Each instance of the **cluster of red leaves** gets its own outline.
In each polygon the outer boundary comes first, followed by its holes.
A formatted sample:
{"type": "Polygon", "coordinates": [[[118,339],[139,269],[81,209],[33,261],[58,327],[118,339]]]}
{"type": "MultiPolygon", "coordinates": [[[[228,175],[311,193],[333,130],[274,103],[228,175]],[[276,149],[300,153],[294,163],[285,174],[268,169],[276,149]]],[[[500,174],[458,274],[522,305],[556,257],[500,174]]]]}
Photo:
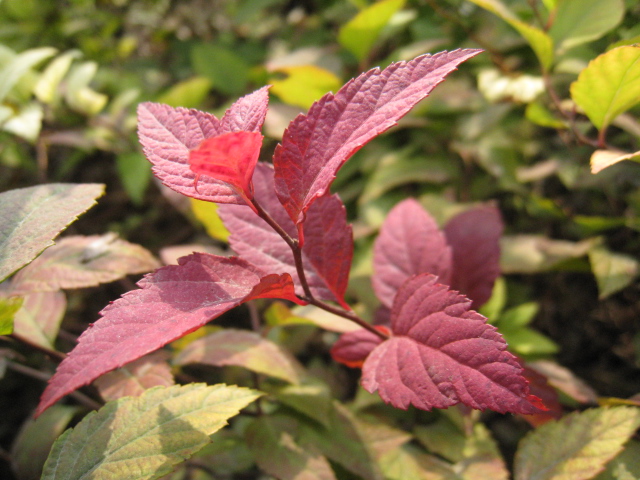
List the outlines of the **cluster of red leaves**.
{"type": "MultiPolygon", "coordinates": [[[[199,253],[182,258],[178,265],[164,267],[144,277],[138,290],[127,293],[100,312],[103,317],[83,333],[76,347],[61,364],[41,398],[39,413],[69,392],[196,329],[237,305],[255,298],[281,298],[302,304],[311,298],[336,302],[349,311],[345,297],[353,250],[352,234],[341,199],[328,192],[338,170],[351,155],[371,139],[392,126],[462,62],[480,52],[476,50],[459,50],[424,56],[364,73],[333,94],[326,95],[290,123],[274,153],[273,166],[257,162],[262,139],[260,133],[269,101],[266,87],[238,100],[221,119],[203,112],[150,103],[139,105],[139,137],[155,174],[165,185],[187,196],[221,204],[220,213],[230,233],[230,245],[239,256],[228,258],[199,253]]],[[[537,398],[530,395],[518,361],[508,353],[502,337],[477,313],[470,310],[471,300],[448,288],[449,283],[480,303],[488,298],[497,268],[493,243],[501,228],[492,210],[493,225],[455,219],[446,227],[446,241],[426,212],[417,213],[420,223],[403,209],[418,212],[416,203],[409,201],[392,213],[377,242],[375,288],[383,304],[390,309],[389,338],[383,339],[366,330],[344,338],[334,352],[347,352],[346,342],[357,343],[363,362],[363,385],[370,391],[378,390],[384,400],[402,409],[410,404],[426,409],[445,407],[461,402],[475,408],[518,413],[535,413],[541,406],[537,398]],[[482,253],[477,239],[487,237],[487,255],[482,253]],[[478,249],[478,255],[468,256],[470,249],[478,249]]]]}

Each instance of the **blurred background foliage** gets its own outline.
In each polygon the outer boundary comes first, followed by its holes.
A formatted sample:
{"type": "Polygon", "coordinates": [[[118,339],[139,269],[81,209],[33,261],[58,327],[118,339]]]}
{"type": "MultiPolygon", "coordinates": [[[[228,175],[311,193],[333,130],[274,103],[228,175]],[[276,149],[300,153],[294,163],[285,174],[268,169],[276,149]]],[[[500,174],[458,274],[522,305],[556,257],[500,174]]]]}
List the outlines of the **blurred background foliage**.
{"type": "MultiPolygon", "coordinates": [[[[386,0],[321,1],[317,0],[70,0],[66,1],[4,0],[0,3],[0,191],[50,182],[99,182],[108,185],[105,198],[69,230],[85,234],[114,232],[157,253],[169,245],[198,243],[224,248],[225,233],[212,207],[187,202],[155,183],[136,139],[136,105],[145,100],[221,113],[237,98],[266,84],[272,85],[263,159],[267,162],[287,123],[322,96],[367,69],[427,53],[460,48],[482,48],[486,52],[463,65],[393,129],[364,147],[345,165],[333,187],[347,204],[357,244],[350,295],[365,317],[376,307],[369,282],[372,240],[390,208],[406,196],[416,196],[441,224],[474,202],[493,202],[501,208],[506,224],[502,261],[504,275],[483,312],[499,327],[515,353],[527,359],[552,358],[586,380],[602,396],[628,398],[640,392],[640,286],[637,281],[640,249],[640,165],[624,161],[593,175],[589,164],[595,150],[634,152],[640,151],[639,92],[634,92],[616,117],[601,123],[571,86],[592,61],[612,48],[640,43],[640,4],[633,0],[386,0]]],[[[123,283],[72,293],[64,328],[77,334],[108,303],[132,285],[123,283]]],[[[2,409],[21,421],[28,410],[17,398],[33,406],[40,383],[26,387],[15,380],[3,383],[2,409]]],[[[2,447],[8,449],[15,431],[15,421],[8,419],[0,428],[2,447]]],[[[597,81],[588,94],[601,90],[597,81]]]]}

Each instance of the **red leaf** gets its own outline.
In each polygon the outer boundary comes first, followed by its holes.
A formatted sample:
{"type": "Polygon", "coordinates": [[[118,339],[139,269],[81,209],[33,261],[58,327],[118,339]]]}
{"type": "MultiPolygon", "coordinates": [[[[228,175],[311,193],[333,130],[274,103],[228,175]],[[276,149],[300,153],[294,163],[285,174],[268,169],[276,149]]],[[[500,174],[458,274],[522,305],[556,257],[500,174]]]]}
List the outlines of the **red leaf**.
{"type": "Polygon", "coordinates": [[[42,396],[37,412],[39,414],[63,396],[92,381],[103,374],[141,357],[191,332],[234,307],[251,299],[276,296],[300,303],[294,295],[291,278],[286,275],[264,275],[260,270],[241,259],[221,257],[208,254],[196,253],[180,259],[180,264],[164,267],[146,276],[138,284],[142,289],[128,292],[101,312],[102,318],[96,322],[80,336],[78,344],[65,360],[61,363],[42,396]]]}
{"type": "Polygon", "coordinates": [[[437,277],[430,275],[418,275],[408,280],[399,290],[392,309],[391,328],[394,336],[374,349],[364,362],[362,382],[364,388],[370,392],[378,391],[382,400],[404,410],[411,404],[420,409],[445,408],[460,403],[476,409],[491,409],[498,412],[532,414],[545,409],[540,400],[529,393],[528,383],[522,375],[523,370],[516,358],[506,350],[507,345],[494,327],[486,323],[486,319],[475,311],[469,311],[471,301],[437,282],[437,277]]]}
{"type": "Polygon", "coordinates": [[[189,162],[191,170],[196,173],[196,184],[199,180],[201,174],[227,183],[233,187],[236,192],[242,196],[247,204],[251,205],[250,200],[253,196],[251,181],[260,152],[263,136],[256,132],[237,131],[224,134],[216,137],[212,137],[204,140],[197,149],[189,151],[189,162]]]}
{"type": "Polygon", "coordinates": [[[222,135],[226,133],[239,131],[260,132],[267,111],[268,87],[264,87],[240,99],[229,108],[221,120],[212,115],[192,109],[174,108],[165,105],[147,102],[138,105],[138,133],[145,155],[153,165],[153,172],[163,183],[179,193],[198,199],[221,203],[245,204],[244,200],[230,185],[209,177],[199,178],[198,191],[195,190],[195,174],[189,167],[189,151],[197,148],[205,139],[222,135]]]}
{"type": "MultiPolygon", "coordinates": [[[[379,336],[365,329],[361,329],[343,334],[333,346],[330,352],[334,360],[353,368],[358,368],[362,366],[367,357],[375,347],[382,343],[383,339],[379,336]]],[[[390,330],[384,326],[376,326],[375,328],[390,336],[390,330]]]]}
{"type": "Polygon", "coordinates": [[[420,56],[408,62],[393,63],[381,72],[377,67],[350,81],[335,94],[328,93],[312,106],[307,115],[300,115],[291,122],[275,152],[276,186],[277,195],[300,232],[307,210],[316,199],[326,194],[340,167],[355,152],[374,137],[391,127],[414,106],[463,61],[478,54],[480,50],[467,49],[420,56]]]}
{"type": "Polygon", "coordinates": [[[438,276],[440,283],[448,284],[451,277],[452,253],[444,235],[439,229],[435,221],[421,206],[415,199],[408,199],[398,204],[389,212],[375,242],[373,264],[375,273],[372,279],[374,291],[384,306],[391,307],[397,291],[408,278],[416,274],[429,273],[438,276]]]}
{"type": "MultiPolygon", "coordinates": [[[[309,211],[303,230],[308,239],[302,250],[304,271],[312,292],[316,297],[325,300],[337,301],[348,309],[344,299],[350,270],[353,248],[352,231],[346,220],[346,211],[340,199],[336,195],[324,197],[314,204],[309,211]]],[[[263,220],[248,208],[234,205],[220,205],[218,212],[230,232],[229,243],[236,253],[265,271],[280,273],[289,273],[294,280],[299,294],[303,295],[291,250],[283,239],[263,220]]],[[[273,169],[267,164],[259,163],[254,174],[254,198],[293,239],[297,237],[295,227],[275,195],[273,183],[273,169]]]]}
{"type": "Polygon", "coordinates": [[[523,374],[529,382],[531,392],[543,401],[548,410],[529,415],[522,416],[526,421],[534,427],[537,427],[552,420],[557,420],[563,417],[563,408],[559,401],[559,397],[557,392],[549,383],[546,377],[528,366],[524,366],[523,374]]]}
{"type": "Polygon", "coordinates": [[[457,215],[449,221],[444,230],[447,240],[453,251],[453,274],[450,285],[454,289],[459,291],[473,301],[472,308],[477,309],[485,303],[491,296],[495,281],[501,273],[500,266],[500,238],[503,232],[504,226],[499,212],[496,208],[486,206],[472,209],[457,215]]]}

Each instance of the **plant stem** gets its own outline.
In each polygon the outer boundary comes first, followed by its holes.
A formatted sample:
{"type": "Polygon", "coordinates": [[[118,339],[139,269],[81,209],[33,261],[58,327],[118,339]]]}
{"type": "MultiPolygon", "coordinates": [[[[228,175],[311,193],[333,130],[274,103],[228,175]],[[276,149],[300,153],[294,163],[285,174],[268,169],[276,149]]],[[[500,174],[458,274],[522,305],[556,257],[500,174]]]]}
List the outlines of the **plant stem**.
{"type": "Polygon", "coordinates": [[[17,341],[26,345],[33,349],[41,352],[50,357],[58,362],[60,362],[66,358],[65,354],[56,350],[50,349],[44,346],[40,345],[21,335],[15,333],[11,333],[10,337],[17,341]]]}
{"type": "Polygon", "coordinates": [[[388,336],[350,311],[328,304],[320,300],[316,299],[312,293],[305,275],[302,258],[302,250],[297,239],[292,238],[262,207],[254,198],[252,202],[259,216],[264,220],[279,234],[291,249],[293,254],[297,273],[305,295],[302,299],[311,304],[331,313],[350,320],[384,340],[388,339],[388,336]]]}

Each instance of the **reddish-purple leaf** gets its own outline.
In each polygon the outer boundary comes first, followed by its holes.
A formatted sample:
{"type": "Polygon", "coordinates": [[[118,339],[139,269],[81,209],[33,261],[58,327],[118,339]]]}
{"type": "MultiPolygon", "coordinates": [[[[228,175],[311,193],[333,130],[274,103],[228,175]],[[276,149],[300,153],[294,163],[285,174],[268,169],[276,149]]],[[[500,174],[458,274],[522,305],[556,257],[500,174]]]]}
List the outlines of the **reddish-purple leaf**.
{"type": "MultiPolygon", "coordinates": [[[[361,329],[351,332],[347,332],[341,336],[331,349],[331,354],[333,359],[350,367],[355,368],[361,367],[371,351],[383,341],[381,337],[365,329],[361,329]]],[[[387,327],[383,326],[376,326],[376,328],[388,336],[391,333],[387,327]]]]}
{"type": "Polygon", "coordinates": [[[372,279],[373,286],[376,294],[384,306],[391,307],[397,291],[408,278],[416,274],[429,273],[438,276],[440,283],[448,284],[451,277],[452,253],[444,235],[439,229],[434,219],[413,199],[407,199],[397,205],[389,212],[375,242],[373,264],[375,273],[372,279]]]}
{"type": "MultiPolygon", "coordinates": [[[[308,213],[304,228],[307,242],[303,247],[303,264],[306,277],[312,292],[316,297],[325,300],[337,301],[347,308],[344,298],[349,276],[353,249],[352,231],[346,220],[346,211],[339,198],[335,195],[324,197],[314,204],[308,213]]],[[[303,295],[291,250],[284,240],[263,220],[250,209],[235,205],[220,205],[219,213],[230,233],[229,242],[234,251],[244,258],[265,271],[277,273],[289,273],[294,280],[299,294],[303,295]]],[[[259,163],[254,174],[254,198],[293,239],[297,237],[295,226],[276,197],[273,184],[273,169],[269,164],[259,163]]]]}
{"type": "Polygon", "coordinates": [[[410,278],[399,290],[392,309],[391,329],[394,336],[383,342],[373,350],[364,363],[362,383],[368,392],[378,391],[382,400],[404,410],[411,404],[420,409],[445,408],[460,403],[476,409],[527,414],[536,413],[546,409],[540,400],[529,393],[528,383],[522,374],[523,370],[516,358],[506,350],[507,346],[495,327],[488,324],[483,316],[469,309],[471,301],[437,282],[437,277],[425,274],[410,278]]]}
{"type": "Polygon", "coordinates": [[[253,196],[251,181],[260,152],[263,136],[256,132],[239,131],[228,133],[205,139],[198,148],[190,151],[189,156],[189,162],[191,170],[196,173],[196,191],[201,174],[224,182],[233,187],[235,191],[245,199],[245,203],[251,205],[250,200],[253,196]]]}
{"type": "Polygon", "coordinates": [[[141,289],[128,292],[101,312],[102,318],[85,331],[78,340],[78,344],[65,360],[61,363],[42,396],[37,412],[39,414],[63,396],[92,381],[101,375],[147,354],[193,331],[232,308],[251,299],[276,296],[299,303],[294,294],[293,283],[287,274],[265,276],[263,272],[241,259],[235,257],[227,258],[207,254],[195,253],[181,259],[179,265],[166,266],[143,278],[138,284],[141,289]]]}
{"type": "Polygon", "coordinates": [[[391,127],[423,98],[463,61],[478,54],[480,50],[467,49],[420,56],[408,62],[393,63],[382,71],[377,67],[348,82],[335,95],[330,93],[324,96],[310,108],[308,114],[296,117],[285,131],[282,142],[276,149],[274,157],[277,195],[291,218],[301,232],[301,225],[310,206],[316,199],[326,194],[340,167],[355,152],[374,137],[391,127]]]}
{"type": "Polygon", "coordinates": [[[448,222],[444,229],[447,241],[453,251],[453,273],[450,284],[452,288],[459,291],[473,301],[472,308],[477,309],[491,297],[493,286],[500,273],[500,240],[504,227],[499,211],[493,207],[484,206],[472,209],[457,215],[448,222]]]}
{"type": "Polygon", "coordinates": [[[165,105],[147,102],[138,105],[138,133],[145,155],[153,165],[153,172],[163,183],[179,193],[198,199],[221,203],[245,204],[244,200],[230,185],[210,177],[199,177],[196,191],[195,173],[189,167],[189,151],[198,148],[205,139],[228,133],[241,131],[260,132],[267,109],[268,87],[264,87],[240,99],[228,109],[220,121],[214,116],[194,109],[174,108],[165,105]]]}

